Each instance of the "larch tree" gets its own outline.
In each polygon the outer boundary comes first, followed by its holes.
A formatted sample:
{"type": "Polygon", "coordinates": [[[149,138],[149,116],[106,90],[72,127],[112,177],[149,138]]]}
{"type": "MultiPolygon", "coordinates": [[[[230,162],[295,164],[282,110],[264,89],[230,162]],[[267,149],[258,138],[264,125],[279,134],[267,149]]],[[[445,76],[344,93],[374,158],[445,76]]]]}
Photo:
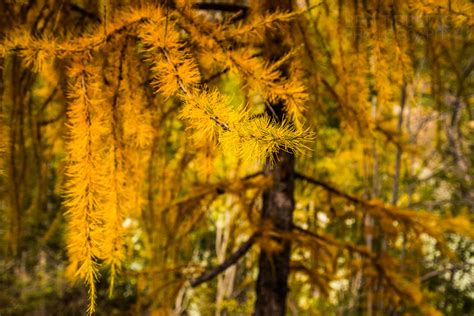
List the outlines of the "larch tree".
{"type": "Polygon", "coordinates": [[[319,1],[178,1],[38,0],[34,1],[5,1],[0,4],[1,111],[0,141],[1,171],[0,235],[2,242],[0,269],[6,272],[0,279],[2,313],[122,313],[162,315],[300,315],[390,315],[411,314],[430,315],[472,313],[472,249],[473,175],[472,134],[473,6],[470,1],[389,0],[319,1]],[[14,303],[17,295],[27,303],[14,303]]]}

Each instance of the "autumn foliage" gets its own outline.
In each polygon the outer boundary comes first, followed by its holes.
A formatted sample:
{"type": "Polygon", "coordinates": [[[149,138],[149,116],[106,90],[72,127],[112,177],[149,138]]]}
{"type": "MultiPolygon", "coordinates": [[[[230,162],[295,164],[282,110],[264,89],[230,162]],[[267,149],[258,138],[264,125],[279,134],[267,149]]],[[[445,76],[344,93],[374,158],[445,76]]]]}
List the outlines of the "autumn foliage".
{"type": "MultiPolygon", "coordinates": [[[[472,287],[461,285],[472,281],[472,164],[472,101],[472,4],[468,1],[365,1],[341,2],[253,1],[249,3],[178,1],[43,1],[10,1],[0,5],[6,22],[0,22],[0,46],[2,107],[0,137],[1,173],[0,235],[3,245],[0,268],[18,272],[20,266],[28,267],[25,278],[34,284],[32,271],[46,271],[43,285],[57,283],[75,304],[65,302],[59,313],[113,311],[164,315],[191,312],[222,315],[298,313],[305,315],[373,315],[404,314],[437,315],[472,311],[472,287]],[[264,289],[279,274],[284,276],[281,288],[264,289]],[[47,253],[58,254],[40,265],[34,259],[47,253]],[[87,308],[80,292],[84,283],[87,289],[87,308]],[[463,292],[460,302],[450,296],[455,290],[463,292]],[[269,265],[276,271],[261,271],[269,265]],[[269,301],[267,310],[258,307],[269,301]]],[[[38,305],[22,311],[7,294],[0,301],[11,314],[34,311],[38,305]]],[[[4,277],[0,282],[12,287],[17,281],[4,277]]],[[[41,304],[46,307],[53,298],[45,294],[41,304]]]]}

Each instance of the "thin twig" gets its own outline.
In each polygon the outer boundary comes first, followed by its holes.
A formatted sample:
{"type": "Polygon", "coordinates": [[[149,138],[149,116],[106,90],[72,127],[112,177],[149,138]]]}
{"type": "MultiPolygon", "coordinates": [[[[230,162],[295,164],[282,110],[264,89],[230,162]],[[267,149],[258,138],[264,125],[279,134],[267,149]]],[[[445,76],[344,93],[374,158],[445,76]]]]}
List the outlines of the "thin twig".
{"type": "Polygon", "coordinates": [[[430,279],[443,273],[446,272],[450,271],[463,270],[469,267],[472,267],[472,265],[468,263],[464,264],[462,263],[460,264],[454,265],[450,267],[446,267],[442,269],[431,271],[422,276],[421,276],[420,280],[421,282],[425,282],[430,279]]]}
{"type": "Polygon", "coordinates": [[[193,287],[196,287],[203,283],[213,279],[218,275],[223,272],[231,266],[238,262],[238,260],[244,256],[251,248],[259,234],[255,232],[242,246],[223,262],[217,266],[212,269],[205,272],[198,277],[190,281],[190,285],[193,287]]]}
{"type": "Polygon", "coordinates": [[[363,205],[368,206],[372,206],[369,202],[357,197],[341,191],[326,183],[316,179],[312,178],[309,177],[300,173],[296,172],[295,177],[305,181],[314,185],[319,186],[323,188],[327,191],[336,195],[343,197],[348,200],[354,203],[363,205]]]}

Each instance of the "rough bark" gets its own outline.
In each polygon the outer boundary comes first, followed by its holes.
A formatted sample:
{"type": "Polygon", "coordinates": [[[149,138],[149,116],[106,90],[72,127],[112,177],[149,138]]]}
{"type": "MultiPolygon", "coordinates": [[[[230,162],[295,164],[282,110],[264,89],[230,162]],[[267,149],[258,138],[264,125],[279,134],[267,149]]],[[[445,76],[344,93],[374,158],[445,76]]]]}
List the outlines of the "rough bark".
{"type": "MultiPolygon", "coordinates": [[[[259,261],[259,272],[256,289],[255,315],[262,316],[276,315],[285,315],[286,299],[288,292],[288,279],[290,267],[290,257],[291,245],[289,240],[275,239],[281,246],[281,252],[266,253],[264,249],[261,250],[259,261]]],[[[274,228],[280,231],[290,231],[292,226],[294,203],[294,156],[289,153],[281,152],[277,155],[278,162],[273,166],[267,164],[265,168],[265,174],[274,178],[274,185],[263,194],[262,221],[269,221],[274,228]]]]}
{"type": "MultiPolygon", "coordinates": [[[[269,253],[262,248],[259,259],[259,272],[256,287],[256,299],[254,315],[259,316],[277,316],[285,314],[288,289],[288,279],[290,271],[290,259],[291,245],[290,240],[275,239],[281,246],[281,251],[269,253]]],[[[263,203],[261,217],[263,223],[269,223],[276,231],[290,231],[292,227],[294,204],[295,159],[293,154],[282,151],[276,154],[276,163],[267,162],[263,172],[273,179],[273,185],[263,193],[263,203]]],[[[284,40],[281,34],[268,34],[265,50],[266,58],[270,60],[275,60],[288,52],[288,48],[283,44],[284,40]]],[[[262,1],[260,8],[268,12],[279,10],[292,10],[292,1],[268,1],[262,1]]],[[[282,110],[283,104],[270,104],[272,108],[269,112],[277,121],[281,121],[284,115],[282,110]]],[[[281,69],[284,74],[285,69],[281,69]]]]}

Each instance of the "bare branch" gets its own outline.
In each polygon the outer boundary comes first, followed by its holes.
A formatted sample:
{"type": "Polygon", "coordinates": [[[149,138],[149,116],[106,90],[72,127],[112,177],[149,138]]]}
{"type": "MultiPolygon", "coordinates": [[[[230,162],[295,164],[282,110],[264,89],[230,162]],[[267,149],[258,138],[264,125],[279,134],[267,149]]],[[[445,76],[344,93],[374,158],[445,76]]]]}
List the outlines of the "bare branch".
{"type": "Polygon", "coordinates": [[[213,3],[205,2],[202,2],[198,3],[194,3],[193,6],[194,9],[220,11],[237,13],[238,12],[243,12],[244,16],[248,15],[249,7],[247,7],[249,6],[232,3],[233,4],[212,2],[213,3]]]}
{"type": "Polygon", "coordinates": [[[370,259],[375,259],[375,254],[370,251],[367,247],[357,245],[345,242],[338,241],[327,236],[320,235],[315,232],[305,229],[294,224],[291,229],[300,233],[321,241],[328,244],[338,247],[344,248],[351,252],[359,253],[361,255],[370,259]]]}
{"type": "Polygon", "coordinates": [[[464,270],[470,267],[472,267],[472,265],[468,263],[462,263],[447,267],[446,267],[442,269],[431,271],[422,276],[421,276],[420,280],[421,282],[425,282],[432,278],[437,276],[445,272],[451,271],[464,270]]]}
{"type": "Polygon", "coordinates": [[[316,179],[307,176],[297,172],[295,172],[296,179],[297,178],[298,178],[314,185],[319,186],[325,189],[325,190],[334,194],[342,197],[354,203],[363,205],[367,206],[371,206],[369,202],[357,197],[341,191],[326,183],[316,179]]]}
{"type": "Polygon", "coordinates": [[[196,287],[203,283],[213,279],[218,275],[223,272],[231,266],[238,262],[238,260],[246,254],[251,248],[259,234],[255,232],[245,243],[241,245],[242,246],[223,262],[219,265],[205,272],[198,277],[190,281],[190,284],[192,287],[196,287]]]}

